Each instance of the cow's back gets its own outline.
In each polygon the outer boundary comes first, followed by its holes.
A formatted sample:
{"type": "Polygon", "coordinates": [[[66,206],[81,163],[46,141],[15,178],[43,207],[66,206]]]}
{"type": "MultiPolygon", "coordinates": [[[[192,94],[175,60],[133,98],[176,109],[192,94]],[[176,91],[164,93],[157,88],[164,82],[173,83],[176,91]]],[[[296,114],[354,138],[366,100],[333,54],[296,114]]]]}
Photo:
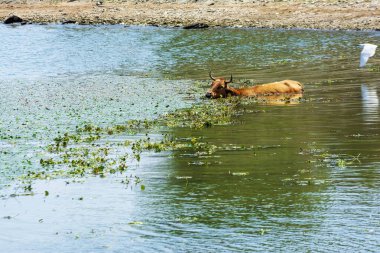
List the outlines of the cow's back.
{"type": "Polygon", "coordinates": [[[282,81],[265,84],[254,86],[251,88],[254,93],[258,95],[261,94],[271,94],[292,93],[302,93],[303,91],[303,86],[300,82],[291,80],[284,80],[282,81]]]}

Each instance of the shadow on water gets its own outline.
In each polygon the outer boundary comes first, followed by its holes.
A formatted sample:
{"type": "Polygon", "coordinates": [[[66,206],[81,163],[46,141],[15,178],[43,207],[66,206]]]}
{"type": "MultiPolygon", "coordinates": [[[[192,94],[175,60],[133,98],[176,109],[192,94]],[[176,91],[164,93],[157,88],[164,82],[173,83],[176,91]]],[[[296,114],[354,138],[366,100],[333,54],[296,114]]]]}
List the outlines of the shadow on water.
{"type": "Polygon", "coordinates": [[[169,131],[177,138],[199,138],[212,148],[213,152],[194,150],[167,152],[160,154],[146,154],[139,166],[129,169],[144,179],[147,190],[126,190],[119,175],[105,179],[89,178],[82,184],[66,184],[61,181],[37,182],[37,196],[2,199],[1,226],[0,241],[5,242],[7,252],[18,252],[20,248],[49,253],[59,244],[63,253],[80,249],[84,252],[110,251],[121,252],[127,248],[143,252],[147,250],[171,251],[328,251],[377,250],[380,236],[379,197],[380,142],[379,93],[379,58],[372,58],[365,69],[357,69],[360,50],[357,46],[365,38],[376,44],[380,43],[379,32],[356,32],[248,29],[213,29],[198,31],[156,28],[111,26],[21,26],[18,31],[0,26],[7,42],[29,37],[22,45],[6,43],[1,55],[14,64],[14,68],[2,67],[0,89],[6,95],[1,98],[2,111],[0,131],[21,138],[0,140],[0,155],[11,160],[3,163],[17,176],[19,172],[13,166],[33,157],[41,152],[35,143],[48,142],[55,131],[75,130],[75,123],[90,121],[97,124],[113,124],[137,117],[153,118],[160,114],[201,100],[204,94],[187,94],[181,88],[206,77],[210,68],[216,76],[234,74],[236,87],[248,79],[258,83],[286,79],[298,80],[305,84],[305,94],[300,103],[279,105],[242,101],[238,109],[243,113],[234,118],[234,124],[201,129],[176,128],[169,131]],[[31,146],[21,146],[26,139],[31,146]],[[44,197],[45,189],[51,193],[44,197]]]}
{"type": "MultiPolygon", "coordinates": [[[[174,185],[181,186],[171,200],[168,215],[176,215],[182,217],[190,223],[206,225],[209,229],[235,236],[244,235],[238,243],[233,238],[225,238],[220,249],[229,250],[259,246],[266,249],[321,250],[321,243],[314,244],[315,237],[325,241],[322,245],[335,245],[338,252],[347,247],[373,249],[378,242],[376,238],[378,234],[379,214],[376,202],[379,197],[379,145],[380,141],[377,96],[374,90],[363,90],[363,85],[340,80],[331,85],[309,85],[306,102],[296,105],[277,106],[261,104],[245,106],[245,113],[235,119],[236,123],[230,126],[223,126],[200,130],[190,130],[178,129],[174,131],[174,136],[185,136],[201,137],[209,144],[218,147],[216,152],[211,155],[195,153],[175,153],[170,169],[177,176],[167,182],[165,192],[170,190],[174,185]],[[358,231],[366,231],[366,240],[357,236],[358,231]],[[270,238],[257,238],[261,234],[270,233],[270,238]],[[340,238],[339,233],[345,233],[346,239],[340,238]],[[334,240],[339,237],[339,244],[334,240]]],[[[206,233],[201,233],[203,238],[214,239],[206,233]]],[[[204,241],[199,239],[200,245],[204,241]]]]}
{"type": "MultiPolygon", "coordinates": [[[[363,39],[362,34],[344,32],[249,30],[211,30],[194,33],[183,31],[168,44],[163,47],[162,54],[168,54],[175,60],[165,71],[181,77],[204,79],[206,71],[211,69],[216,76],[234,74],[235,80],[247,78],[259,83],[285,79],[294,79],[305,83],[305,102],[298,105],[276,106],[261,104],[247,105],[243,114],[236,119],[236,124],[197,131],[180,129],[173,132],[175,136],[188,136],[203,137],[209,144],[222,148],[209,156],[205,154],[176,154],[173,159],[173,170],[178,177],[166,183],[168,188],[178,184],[184,186],[171,201],[176,208],[170,211],[185,216],[192,212],[191,220],[236,235],[232,227],[247,228],[238,231],[246,236],[242,244],[249,248],[257,244],[264,247],[272,241],[275,248],[321,250],[312,246],[314,239],[301,239],[299,231],[316,235],[308,238],[324,239],[326,244],[335,245],[338,252],[347,247],[372,249],[378,243],[375,238],[379,231],[367,228],[377,226],[379,215],[375,205],[380,193],[375,187],[379,178],[379,120],[377,59],[372,59],[376,67],[362,70],[357,69],[359,51],[357,46],[363,39]],[[252,239],[252,231],[268,232],[279,241],[252,239]],[[348,215],[341,215],[343,210],[351,209],[353,205],[369,215],[370,221],[354,211],[347,211],[348,215]],[[357,231],[371,231],[365,241],[357,238],[357,231]],[[336,243],[333,238],[341,232],[340,227],[348,238],[336,243]],[[366,198],[364,208],[361,200],[366,198]]],[[[225,238],[224,249],[238,245],[233,239],[225,238]]],[[[380,35],[371,33],[367,36],[378,42],[380,35]]],[[[240,86],[237,80],[234,86],[240,86]]],[[[213,240],[204,233],[204,237],[213,240]]]]}

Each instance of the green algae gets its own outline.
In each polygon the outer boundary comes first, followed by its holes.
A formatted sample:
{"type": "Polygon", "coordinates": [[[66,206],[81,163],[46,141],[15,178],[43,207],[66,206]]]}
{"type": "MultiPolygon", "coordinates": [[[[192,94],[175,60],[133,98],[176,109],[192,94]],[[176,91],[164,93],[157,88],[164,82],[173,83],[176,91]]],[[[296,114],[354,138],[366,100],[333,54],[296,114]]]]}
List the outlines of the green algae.
{"type": "MultiPolygon", "coordinates": [[[[111,137],[122,131],[127,120],[135,119],[143,124],[145,118],[151,120],[164,113],[189,106],[194,100],[185,100],[191,82],[184,80],[160,80],[156,78],[144,78],[129,76],[119,76],[112,73],[102,73],[98,73],[63,76],[49,78],[0,80],[0,89],[2,93],[0,121],[0,189],[21,176],[31,171],[37,172],[41,170],[40,159],[46,160],[47,146],[56,153],[61,152],[65,147],[74,143],[85,146],[96,141],[106,140],[103,135],[100,139],[96,129],[92,129],[92,133],[77,134],[86,125],[100,126],[107,133],[106,127],[110,125],[107,135],[111,137]],[[179,95],[180,91],[185,93],[179,95]]],[[[138,134],[139,130],[131,129],[128,134],[133,135],[138,134]]]]}
{"type": "Polygon", "coordinates": [[[159,119],[160,122],[168,127],[186,127],[199,129],[200,128],[209,127],[217,125],[226,125],[233,124],[233,119],[232,117],[238,114],[237,109],[240,100],[236,97],[223,100],[213,100],[208,103],[204,103],[200,105],[194,105],[190,108],[176,111],[177,112],[170,113],[163,116],[159,119]]]}
{"type": "MultiPolygon", "coordinates": [[[[179,154],[185,154],[200,158],[209,156],[222,151],[253,151],[255,156],[257,150],[282,147],[277,145],[262,146],[223,144],[218,145],[210,144],[202,138],[196,138],[192,136],[177,138],[173,133],[175,128],[186,128],[195,130],[235,124],[241,114],[252,112],[246,109],[251,105],[259,103],[257,98],[242,99],[237,97],[231,97],[226,99],[210,100],[203,99],[187,108],[183,108],[165,113],[153,119],[137,119],[129,120],[124,123],[111,124],[106,126],[88,122],[75,126],[75,130],[58,134],[44,149],[45,153],[39,161],[39,170],[28,170],[26,165],[25,173],[18,178],[24,183],[26,192],[32,190],[32,181],[38,179],[47,180],[55,178],[81,178],[91,176],[105,177],[115,174],[121,175],[127,171],[131,164],[140,162],[144,154],[150,152],[158,153],[163,152],[170,154],[177,150],[179,154]]],[[[208,82],[198,82],[191,88],[200,96],[208,82]]],[[[201,161],[188,162],[189,166],[209,166],[211,162],[201,161]]],[[[132,177],[127,177],[121,182],[126,184],[140,182],[140,180],[132,177]]],[[[232,171],[228,174],[235,176],[247,176],[247,172],[232,171]]],[[[348,163],[335,160],[335,164],[340,167],[345,167],[348,163]]],[[[253,85],[251,80],[242,80],[243,85],[253,85]]],[[[253,113],[263,112],[261,109],[253,113]]],[[[146,186],[141,186],[142,191],[146,186]]]]}
{"type": "MultiPolygon", "coordinates": [[[[39,161],[40,170],[36,171],[29,170],[19,178],[25,185],[25,191],[31,191],[32,180],[40,179],[45,180],[64,177],[71,178],[94,176],[105,177],[116,173],[121,174],[125,172],[130,164],[141,161],[143,152],[169,152],[174,151],[191,152],[211,155],[219,149],[223,149],[207,143],[201,138],[190,137],[186,138],[177,138],[170,133],[173,128],[191,128],[195,129],[208,128],[218,125],[224,125],[233,124],[234,116],[239,115],[239,107],[240,100],[235,98],[220,100],[205,100],[188,108],[176,110],[162,115],[155,119],[130,120],[125,123],[107,126],[101,126],[89,123],[77,126],[75,131],[58,134],[45,148],[46,154],[39,161]]],[[[130,183],[130,178],[123,183],[130,183]]],[[[146,186],[141,186],[142,191],[146,186]]],[[[134,182],[139,181],[134,178],[134,182]]]]}

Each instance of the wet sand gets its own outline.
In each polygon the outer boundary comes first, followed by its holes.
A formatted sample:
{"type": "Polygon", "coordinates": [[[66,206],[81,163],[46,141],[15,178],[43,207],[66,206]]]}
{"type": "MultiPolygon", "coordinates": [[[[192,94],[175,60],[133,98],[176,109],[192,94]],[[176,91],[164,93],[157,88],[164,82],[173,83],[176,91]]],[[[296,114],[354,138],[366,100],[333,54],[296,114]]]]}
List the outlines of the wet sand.
{"type": "Polygon", "coordinates": [[[203,23],[212,27],[217,26],[272,28],[292,28],[362,30],[380,30],[380,1],[316,1],[312,2],[304,1],[278,2],[266,1],[257,1],[253,3],[234,3],[230,2],[224,3],[209,1],[198,3],[160,3],[156,2],[140,3],[125,2],[121,3],[107,1],[101,4],[90,1],[47,3],[49,1],[33,2],[26,4],[8,1],[0,1],[0,19],[4,20],[11,15],[16,15],[29,22],[36,23],[61,23],[65,22],[83,24],[115,24],[138,25],[173,26],[180,27],[196,23],[203,23]]]}

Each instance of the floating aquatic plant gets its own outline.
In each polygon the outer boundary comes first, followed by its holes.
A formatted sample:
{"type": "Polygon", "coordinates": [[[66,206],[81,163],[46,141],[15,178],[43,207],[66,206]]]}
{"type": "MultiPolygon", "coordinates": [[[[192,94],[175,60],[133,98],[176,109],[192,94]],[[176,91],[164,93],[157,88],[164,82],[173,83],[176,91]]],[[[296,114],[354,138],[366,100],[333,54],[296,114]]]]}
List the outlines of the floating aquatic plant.
{"type": "MultiPolygon", "coordinates": [[[[94,176],[105,177],[112,174],[123,174],[132,162],[139,162],[142,158],[142,152],[159,152],[182,151],[197,157],[206,157],[218,151],[233,150],[254,150],[272,147],[238,146],[231,146],[225,145],[220,147],[207,143],[201,138],[190,137],[186,138],[177,138],[167,132],[174,128],[208,128],[219,125],[232,125],[237,116],[245,112],[244,105],[255,103],[256,99],[247,99],[243,101],[237,97],[232,97],[227,99],[213,100],[202,100],[188,108],[180,109],[162,115],[152,120],[145,119],[141,120],[129,120],[124,123],[118,123],[113,125],[101,126],[89,122],[76,126],[74,131],[58,134],[46,148],[46,155],[39,162],[41,170],[36,172],[28,171],[20,178],[30,186],[30,180],[37,179],[47,179],[61,177],[79,177],[94,176]]],[[[137,178],[126,177],[122,182],[128,185],[131,181],[141,183],[137,178]]],[[[233,176],[246,176],[245,172],[232,172],[233,176]]],[[[209,162],[197,162],[188,165],[207,165],[209,162]]],[[[199,93],[201,87],[198,83],[195,88],[199,93]]],[[[141,186],[141,190],[145,190],[145,186],[141,186]]],[[[252,83],[246,81],[247,85],[252,83]]]]}
{"type": "MultiPolygon", "coordinates": [[[[41,171],[29,171],[20,178],[32,187],[29,180],[38,179],[47,179],[59,177],[81,177],[92,175],[103,177],[111,174],[122,173],[128,168],[128,164],[134,160],[140,162],[142,152],[161,152],[179,150],[188,151],[204,155],[209,155],[217,151],[219,147],[203,142],[201,138],[176,138],[168,133],[158,134],[162,131],[167,132],[170,128],[184,127],[200,129],[220,125],[233,124],[233,116],[238,114],[239,99],[233,98],[224,100],[208,100],[185,109],[181,109],[161,116],[153,120],[130,120],[125,123],[106,127],[88,123],[76,127],[75,132],[59,133],[46,148],[47,153],[45,157],[40,159],[41,171]],[[118,141],[107,141],[111,136],[117,136],[118,141]],[[141,136],[136,139],[136,135],[141,136]]],[[[129,183],[132,178],[127,178],[123,183],[129,183]]],[[[140,182],[134,178],[133,182],[140,182]]],[[[142,191],[146,186],[141,186],[142,191]]]]}

